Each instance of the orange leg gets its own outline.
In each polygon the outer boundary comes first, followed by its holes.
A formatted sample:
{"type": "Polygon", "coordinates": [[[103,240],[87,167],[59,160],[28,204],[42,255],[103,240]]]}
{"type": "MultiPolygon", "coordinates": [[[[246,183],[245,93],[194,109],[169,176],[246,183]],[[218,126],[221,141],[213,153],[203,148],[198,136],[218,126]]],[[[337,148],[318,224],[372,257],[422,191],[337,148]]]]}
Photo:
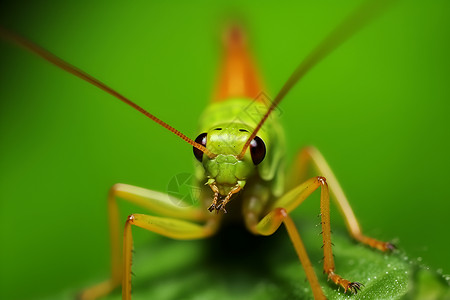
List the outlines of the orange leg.
{"type": "MultiPolygon", "coordinates": [[[[108,280],[83,291],[79,297],[82,300],[87,300],[96,299],[108,294],[120,285],[129,271],[126,264],[124,269],[123,261],[121,257],[120,223],[117,202],[118,197],[135,204],[148,210],[164,216],[175,218],[174,223],[181,222],[175,219],[182,219],[196,221],[205,221],[207,217],[203,210],[195,207],[188,207],[176,205],[181,200],[166,194],[134,186],[123,184],[115,184],[110,190],[108,197],[108,204],[109,224],[111,244],[111,278],[108,280]]],[[[125,231],[129,225],[129,221],[127,221],[125,231]]],[[[124,238],[131,239],[131,234],[124,238]]],[[[126,260],[127,252],[123,252],[126,260]]],[[[183,221],[187,224],[194,224],[183,221]]],[[[194,226],[201,226],[196,224],[194,226]]]]}
{"type": "Polygon", "coordinates": [[[389,251],[395,249],[394,245],[390,243],[377,240],[363,235],[362,231],[350,205],[337,179],[326,161],[320,152],[315,147],[306,147],[299,152],[291,177],[293,183],[295,184],[303,181],[307,174],[308,168],[311,164],[315,167],[316,174],[326,177],[329,185],[332,198],[336,203],[346,223],[347,228],[352,237],[358,241],[382,251],[389,251]]]}
{"type": "Polygon", "coordinates": [[[299,234],[292,220],[288,214],[290,212],[302,203],[312,192],[321,186],[321,202],[320,206],[324,257],[324,271],[333,282],[342,287],[347,291],[349,289],[356,293],[360,288],[361,283],[351,282],[334,273],[335,266],[332,251],[330,220],[329,201],[328,185],[324,177],[314,177],[293,189],[276,201],[271,206],[271,211],[258,222],[250,221],[254,219],[249,211],[246,216],[247,221],[246,223],[252,233],[264,235],[270,235],[274,233],[283,222],[304,269],[315,299],[325,299],[324,295],[299,234]]]}
{"type": "Polygon", "coordinates": [[[142,214],[132,214],[127,219],[125,226],[124,233],[123,256],[124,256],[123,263],[122,300],[131,300],[131,275],[132,253],[132,243],[133,245],[131,225],[134,225],[170,238],[184,240],[189,240],[205,238],[211,236],[217,231],[219,219],[214,217],[210,218],[205,225],[201,225],[187,221],[169,218],[151,216],[142,214]]]}

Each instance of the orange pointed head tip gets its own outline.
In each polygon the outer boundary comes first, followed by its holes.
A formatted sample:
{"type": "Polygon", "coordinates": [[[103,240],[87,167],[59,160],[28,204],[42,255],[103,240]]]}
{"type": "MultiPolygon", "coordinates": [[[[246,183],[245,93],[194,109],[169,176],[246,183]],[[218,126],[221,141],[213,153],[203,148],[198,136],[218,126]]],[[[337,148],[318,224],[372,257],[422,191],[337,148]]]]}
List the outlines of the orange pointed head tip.
{"type": "Polygon", "coordinates": [[[232,41],[237,42],[241,42],[243,37],[243,33],[242,29],[238,26],[237,25],[233,25],[229,30],[229,39],[232,41]]]}
{"type": "Polygon", "coordinates": [[[244,31],[241,26],[240,26],[236,24],[232,24],[228,26],[227,30],[225,30],[224,39],[226,45],[231,46],[242,45],[244,42],[244,38],[245,36],[244,31]]]}

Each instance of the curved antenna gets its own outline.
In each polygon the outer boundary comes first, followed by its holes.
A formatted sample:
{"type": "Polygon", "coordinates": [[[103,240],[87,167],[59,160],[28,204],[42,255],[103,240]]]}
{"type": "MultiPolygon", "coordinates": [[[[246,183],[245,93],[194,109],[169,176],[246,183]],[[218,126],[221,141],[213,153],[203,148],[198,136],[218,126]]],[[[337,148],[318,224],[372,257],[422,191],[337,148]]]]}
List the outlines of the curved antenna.
{"type": "Polygon", "coordinates": [[[329,54],[337,48],[353,35],[371,20],[382,12],[393,0],[371,0],[365,2],[346,18],[332,31],[328,35],[316,48],[312,50],[306,58],[299,65],[288,79],[274,99],[267,111],[249,137],[244,145],[242,150],[238,156],[238,159],[242,159],[251,142],[276,106],[283,100],[286,95],[292,88],[308,71],[322,60],[329,54]]]}
{"type": "Polygon", "coordinates": [[[138,105],[105,84],[97,79],[60,58],[43,48],[21,36],[6,29],[0,26],[0,36],[5,39],[10,41],[20,46],[44,59],[62,69],[97,87],[115,97],[135,109],[155,122],[173,133],[194,147],[198,149],[211,158],[217,156],[202,145],[194,141],[168,124],[161,120],[138,105]]]}

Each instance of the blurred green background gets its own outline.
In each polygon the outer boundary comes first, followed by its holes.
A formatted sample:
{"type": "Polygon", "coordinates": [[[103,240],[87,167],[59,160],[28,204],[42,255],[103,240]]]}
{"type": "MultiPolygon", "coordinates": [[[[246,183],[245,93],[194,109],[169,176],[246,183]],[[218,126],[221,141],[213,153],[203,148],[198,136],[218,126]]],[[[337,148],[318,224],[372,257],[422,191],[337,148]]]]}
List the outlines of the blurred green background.
{"type": "MultiPolygon", "coordinates": [[[[442,1],[404,1],[397,4],[347,42],[310,72],[289,94],[281,106],[281,119],[287,130],[289,162],[300,147],[313,144],[320,149],[336,173],[366,233],[379,239],[392,240],[413,259],[444,274],[450,273],[448,230],[450,226],[449,169],[450,21],[448,17],[450,2],[442,1]]],[[[180,173],[192,171],[192,148],[182,141],[105,93],[22,50],[1,41],[0,71],[0,289],[4,299],[33,299],[107,278],[109,268],[109,248],[105,194],[113,183],[122,182],[163,191],[172,177],[180,173]]],[[[116,1],[35,1],[31,3],[19,1],[3,1],[0,6],[1,24],[26,36],[66,60],[100,79],[192,138],[197,135],[196,122],[211,96],[221,55],[221,33],[226,19],[239,19],[246,25],[251,47],[268,89],[273,97],[304,56],[361,1],[301,1],[295,2],[229,1],[212,4],[208,1],[182,2],[138,1],[128,4],[116,1]]],[[[318,214],[319,202],[311,200],[299,209],[297,219],[318,214]]],[[[155,236],[136,229],[136,248],[155,236]]],[[[342,220],[334,208],[331,219],[335,228],[343,228],[342,220]]],[[[124,216],[138,209],[121,205],[124,216]]]]}

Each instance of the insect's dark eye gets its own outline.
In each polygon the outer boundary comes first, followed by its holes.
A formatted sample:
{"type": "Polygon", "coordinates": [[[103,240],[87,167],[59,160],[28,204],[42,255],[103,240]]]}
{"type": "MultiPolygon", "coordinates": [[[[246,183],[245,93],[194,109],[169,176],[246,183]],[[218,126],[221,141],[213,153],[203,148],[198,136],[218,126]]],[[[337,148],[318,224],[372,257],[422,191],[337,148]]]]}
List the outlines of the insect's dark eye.
{"type": "MultiPolygon", "coordinates": [[[[206,147],[207,135],[207,133],[201,133],[195,140],[195,142],[200,144],[206,147]]],[[[202,162],[203,154],[204,153],[200,150],[194,147],[193,146],[193,151],[194,155],[199,162],[202,162]]]]}
{"type": "Polygon", "coordinates": [[[250,146],[250,151],[253,163],[256,165],[260,164],[263,160],[266,154],[266,148],[264,143],[262,139],[257,136],[251,141],[250,146]]]}

